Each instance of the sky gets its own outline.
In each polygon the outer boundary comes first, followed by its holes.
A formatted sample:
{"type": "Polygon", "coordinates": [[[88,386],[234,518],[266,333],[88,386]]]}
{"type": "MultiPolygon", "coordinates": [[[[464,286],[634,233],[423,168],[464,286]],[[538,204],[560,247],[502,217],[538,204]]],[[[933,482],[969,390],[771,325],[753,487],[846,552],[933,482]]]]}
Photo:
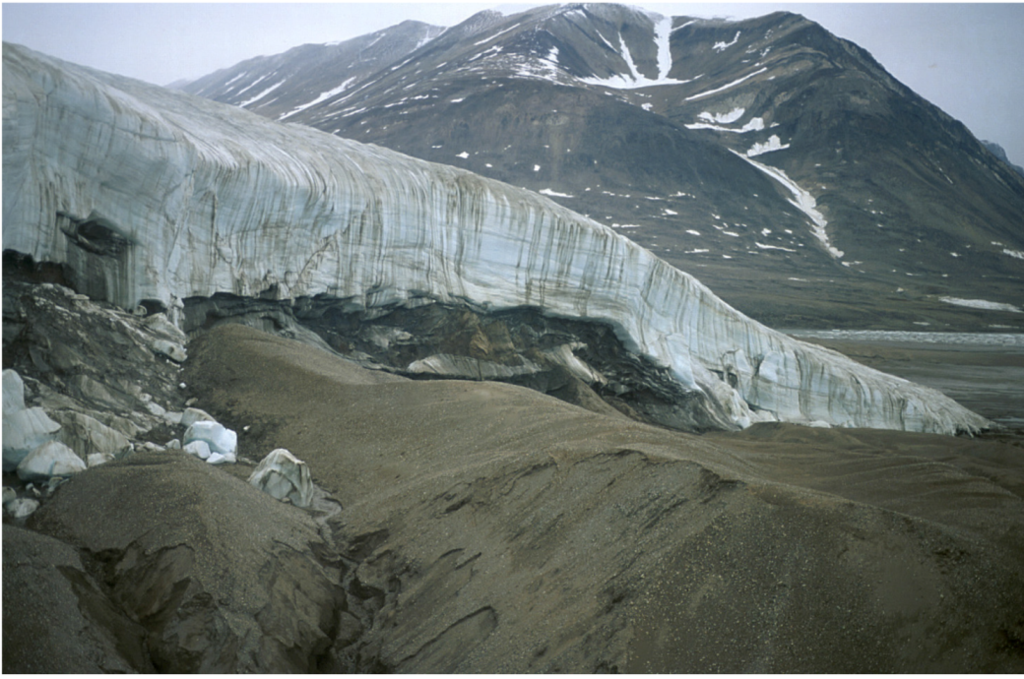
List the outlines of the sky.
{"type": "MultiPolygon", "coordinates": [[[[410,18],[441,26],[453,26],[481,10],[496,9],[508,15],[551,2],[517,4],[450,2],[215,3],[2,3],[2,38],[68,61],[164,85],[183,79],[191,80],[255,56],[276,54],[302,44],[340,41],[380,30],[410,18]]],[[[670,16],[748,18],[782,10],[797,12],[869,51],[893,76],[967,126],[977,137],[1001,144],[1015,164],[1024,165],[1024,38],[1024,3],[803,3],[781,2],[731,3],[683,3],[640,0],[626,3],[670,16]]]]}

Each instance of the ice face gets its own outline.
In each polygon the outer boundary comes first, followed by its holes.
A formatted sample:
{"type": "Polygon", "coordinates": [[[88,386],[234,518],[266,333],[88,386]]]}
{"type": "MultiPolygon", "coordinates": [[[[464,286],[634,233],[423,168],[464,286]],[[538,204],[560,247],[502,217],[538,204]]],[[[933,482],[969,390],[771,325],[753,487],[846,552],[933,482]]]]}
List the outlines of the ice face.
{"type": "Polygon", "coordinates": [[[299,126],[276,123],[235,108],[61,62],[15,46],[5,45],[3,88],[3,245],[38,260],[69,263],[80,289],[131,309],[142,299],[160,300],[170,309],[180,308],[180,298],[226,292],[247,296],[273,294],[282,299],[326,293],[365,308],[432,300],[495,309],[533,306],[551,315],[607,323],[627,348],[668,369],[683,389],[701,391],[718,406],[727,426],[772,419],[949,433],[985,427],[986,421],[936,392],[866,368],[836,353],[797,341],[764,327],[729,307],[698,281],[609,229],[537,195],[451,167],[422,161],[299,126]]]}

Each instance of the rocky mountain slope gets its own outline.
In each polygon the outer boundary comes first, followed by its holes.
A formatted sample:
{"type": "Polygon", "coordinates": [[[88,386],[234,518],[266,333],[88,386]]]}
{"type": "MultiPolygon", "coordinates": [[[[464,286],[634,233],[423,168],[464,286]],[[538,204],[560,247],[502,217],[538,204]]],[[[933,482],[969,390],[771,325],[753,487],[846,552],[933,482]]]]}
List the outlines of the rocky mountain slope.
{"type": "Polygon", "coordinates": [[[621,5],[548,6],[509,16],[487,11],[443,32],[410,22],[334,46],[307,45],[274,57],[251,60],[189,83],[185,90],[287,122],[300,123],[546,193],[557,202],[616,229],[675,266],[696,275],[740,311],[776,326],[933,328],[1021,327],[1019,292],[1024,281],[1024,179],[957,122],[894,79],[867,52],[799,16],[782,12],[739,22],[661,16],[621,5]]]}
{"type": "MultiPolygon", "coordinates": [[[[656,377],[666,395],[660,408],[646,414],[656,422],[687,429],[746,427],[754,421],[776,420],[952,433],[982,429],[988,422],[939,393],[860,366],[839,354],[778,334],[735,311],[694,279],[609,229],[538,195],[447,166],[432,164],[299,126],[280,125],[239,109],[60,62],[16,46],[4,45],[4,61],[4,249],[63,266],[68,280],[80,292],[124,306],[167,311],[172,321],[184,325],[182,300],[225,294],[282,300],[286,309],[323,299],[338,312],[364,312],[371,319],[399,307],[445,304],[488,313],[529,308],[543,315],[595,323],[609,329],[626,356],[656,377]]],[[[570,346],[556,352],[571,370],[577,363],[570,346]]],[[[434,358],[434,368],[452,363],[447,352],[434,358]]],[[[600,375],[584,370],[591,383],[602,383],[600,375]]]]}

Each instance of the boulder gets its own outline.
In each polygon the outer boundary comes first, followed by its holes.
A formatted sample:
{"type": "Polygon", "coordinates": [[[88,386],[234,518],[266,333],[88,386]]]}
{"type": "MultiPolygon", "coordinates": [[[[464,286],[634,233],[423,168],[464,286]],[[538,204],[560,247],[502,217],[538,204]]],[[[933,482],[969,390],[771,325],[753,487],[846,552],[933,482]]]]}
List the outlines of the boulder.
{"type": "Polygon", "coordinates": [[[277,448],[264,458],[249,477],[249,483],[279,500],[288,500],[293,504],[300,507],[309,507],[313,496],[313,486],[308,466],[302,461],[294,457],[287,449],[277,448]]]}
{"type": "Polygon", "coordinates": [[[165,313],[161,312],[147,317],[143,322],[144,326],[159,337],[180,345],[186,344],[187,340],[187,335],[170,321],[165,313]]]}
{"type": "Polygon", "coordinates": [[[175,362],[180,363],[184,362],[187,358],[187,353],[184,347],[177,343],[164,339],[157,339],[152,342],[150,347],[155,354],[166,357],[175,362]]]}
{"type": "Polygon", "coordinates": [[[233,431],[214,421],[199,421],[191,424],[186,431],[183,441],[185,446],[194,441],[203,441],[208,444],[211,453],[215,452],[224,455],[235,455],[237,446],[237,434],[233,431]]]}
{"type": "Polygon", "coordinates": [[[12,487],[4,486],[2,490],[2,504],[6,504],[12,500],[16,499],[17,495],[16,491],[12,487]]]}
{"type": "Polygon", "coordinates": [[[49,441],[38,447],[25,457],[17,466],[17,475],[24,481],[44,481],[56,476],[69,476],[84,471],[87,467],[83,460],[64,444],[57,441],[49,441]]]}
{"type": "Polygon", "coordinates": [[[130,410],[136,405],[133,399],[116,389],[112,390],[110,386],[86,374],[79,374],[74,376],[68,381],[73,393],[83,400],[100,408],[118,411],[125,411],[130,410]]]}
{"type": "Polygon", "coordinates": [[[42,408],[32,407],[3,413],[3,471],[12,471],[32,451],[47,442],[57,439],[61,426],[49,417],[42,408]]]}
{"type": "Polygon", "coordinates": [[[216,419],[200,408],[188,407],[181,413],[180,423],[182,426],[189,427],[196,422],[203,421],[216,422],[216,419]]]}
{"type": "Polygon", "coordinates": [[[61,426],[60,439],[68,446],[83,456],[88,456],[93,453],[107,453],[117,457],[123,456],[132,450],[132,444],[124,434],[83,413],[72,411],[58,411],[53,414],[61,426]]]}

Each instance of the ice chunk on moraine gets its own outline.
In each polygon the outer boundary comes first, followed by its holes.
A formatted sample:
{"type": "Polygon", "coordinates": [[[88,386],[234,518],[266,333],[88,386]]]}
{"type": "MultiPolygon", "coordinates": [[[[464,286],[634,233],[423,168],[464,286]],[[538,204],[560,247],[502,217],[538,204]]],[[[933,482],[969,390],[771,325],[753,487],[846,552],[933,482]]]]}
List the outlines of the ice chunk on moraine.
{"type": "Polygon", "coordinates": [[[307,465],[293,456],[287,449],[280,448],[274,450],[262,460],[249,478],[251,484],[279,500],[287,499],[298,507],[308,507],[312,500],[313,486],[307,465]]]}
{"type": "Polygon", "coordinates": [[[17,474],[22,481],[44,481],[56,476],[65,477],[84,471],[87,467],[85,463],[77,454],[64,444],[57,441],[48,441],[31,452],[17,465],[17,474]]]}
{"type": "Polygon", "coordinates": [[[4,507],[12,518],[17,519],[22,519],[32,514],[40,505],[39,501],[31,498],[17,498],[9,502],[5,503],[4,507]]]}
{"type": "Polygon", "coordinates": [[[34,407],[3,414],[3,471],[13,471],[22,460],[34,450],[45,443],[56,439],[61,426],[51,419],[42,408],[34,407]]]}
{"type": "Polygon", "coordinates": [[[236,458],[237,438],[236,432],[216,422],[208,421],[198,421],[190,425],[186,431],[183,443],[187,453],[191,443],[199,441],[204,442],[209,446],[210,455],[206,460],[214,465],[226,462],[235,462],[236,458]],[[214,459],[213,454],[220,454],[214,459]]]}
{"type": "Polygon", "coordinates": [[[197,440],[186,443],[183,448],[183,451],[188,454],[195,456],[203,460],[207,460],[211,456],[211,451],[209,445],[206,441],[198,440],[197,440]]]}
{"type": "Polygon", "coordinates": [[[26,409],[24,398],[24,384],[19,374],[14,369],[7,369],[2,371],[2,394],[3,414],[5,415],[9,412],[14,412],[26,409]]]}

